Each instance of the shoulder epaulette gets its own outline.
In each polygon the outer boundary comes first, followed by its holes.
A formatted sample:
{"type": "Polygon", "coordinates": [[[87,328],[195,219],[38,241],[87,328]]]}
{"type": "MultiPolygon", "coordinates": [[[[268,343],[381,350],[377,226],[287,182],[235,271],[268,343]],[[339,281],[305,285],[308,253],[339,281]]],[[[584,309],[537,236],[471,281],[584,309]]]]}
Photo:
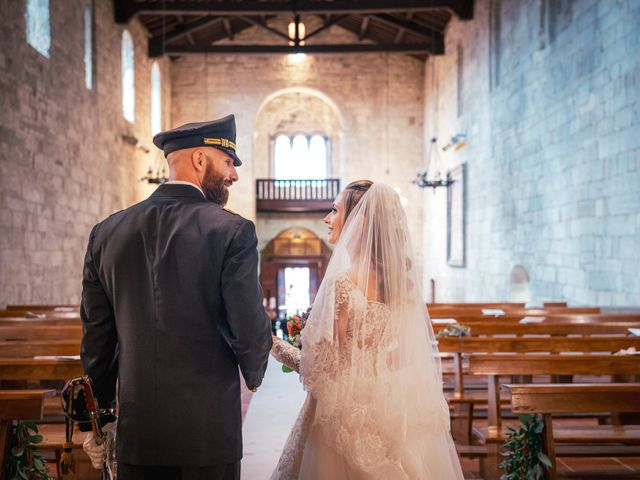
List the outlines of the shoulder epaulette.
{"type": "Polygon", "coordinates": [[[239,217],[239,214],[225,207],[223,207],[223,210],[234,215],[238,215],[239,217]]]}

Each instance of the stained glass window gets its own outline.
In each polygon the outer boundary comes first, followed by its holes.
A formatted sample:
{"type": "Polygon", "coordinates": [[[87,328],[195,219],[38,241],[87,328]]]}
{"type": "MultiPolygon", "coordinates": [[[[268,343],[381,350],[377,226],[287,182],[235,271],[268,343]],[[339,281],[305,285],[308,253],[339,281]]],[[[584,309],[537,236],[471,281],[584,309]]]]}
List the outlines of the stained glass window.
{"type": "Polygon", "coordinates": [[[27,0],[26,5],[25,17],[26,25],[26,37],[29,44],[45,57],[49,58],[50,54],[51,40],[50,18],[49,11],[49,0],[27,0]]]}
{"type": "Polygon", "coordinates": [[[131,122],[135,122],[135,88],[134,65],[134,50],[133,41],[130,33],[124,29],[122,36],[121,54],[122,70],[122,105],[124,118],[131,122]]]}

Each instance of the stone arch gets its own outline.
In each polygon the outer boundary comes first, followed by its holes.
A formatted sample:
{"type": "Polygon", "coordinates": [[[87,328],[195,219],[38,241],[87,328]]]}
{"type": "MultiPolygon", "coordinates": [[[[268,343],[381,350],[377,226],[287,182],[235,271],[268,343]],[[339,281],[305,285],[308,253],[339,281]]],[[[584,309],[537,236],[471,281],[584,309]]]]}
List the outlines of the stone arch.
{"type": "Polygon", "coordinates": [[[530,302],[531,298],[530,287],[530,278],[526,269],[521,265],[517,265],[513,267],[510,276],[510,302],[523,302],[525,303],[530,302]]]}
{"type": "Polygon", "coordinates": [[[339,120],[340,130],[344,129],[344,118],[338,106],[333,99],[321,91],[319,90],[307,87],[288,87],[286,88],[280,89],[268,95],[261,103],[256,112],[254,123],[254,128],[258,129],[258,120],[264,108],[271,102],[278,97],[285,95],[298,93],[318,98],[331,107],[339,120]]]}
{"type": "Polygon", "coordinates": [[[341,168],[343,163],[341,158],[344,118],[337,105],[331,98],[322,92],[308,87],[290,87],[275,91],[266,97],[261,103],[256,112],[254,120],[254,137],[253,144],[254,174],[256,178],[271,178],[273,173],[273,149],[275,136],[282,133],[287,134],[294,134],[298,133],[315,134],[320,133],[326,135],[329,139],[329,158],[328,171],[330,177],[339,177],[341,168]]]}

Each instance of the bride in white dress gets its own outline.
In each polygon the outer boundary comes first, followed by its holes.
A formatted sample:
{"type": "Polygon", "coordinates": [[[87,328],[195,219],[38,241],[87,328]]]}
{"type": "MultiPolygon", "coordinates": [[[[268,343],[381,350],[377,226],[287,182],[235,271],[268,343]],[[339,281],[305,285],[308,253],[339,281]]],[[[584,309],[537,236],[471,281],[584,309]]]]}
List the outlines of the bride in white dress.
{"type": "MultiPolygon", "coordinates": [[[[326,221],[330,227],[330,240],[338,241],[302,335],[302,351],[281,340],[275,342],[272,352],[277,359],[299,372],[308,394],[297,420],[288,438],[271,480],[462,480],[463,476],[449,429],[449,411],[442,390],[442,378],[434,336],[420,290],[404,212],[397,193],[387,185],[377,183],[372,185],[353,209],[354,195],[339,194],[326,221]]],[[[371,183],[355,182],[356,188],[362,192],[371,183]]]]}

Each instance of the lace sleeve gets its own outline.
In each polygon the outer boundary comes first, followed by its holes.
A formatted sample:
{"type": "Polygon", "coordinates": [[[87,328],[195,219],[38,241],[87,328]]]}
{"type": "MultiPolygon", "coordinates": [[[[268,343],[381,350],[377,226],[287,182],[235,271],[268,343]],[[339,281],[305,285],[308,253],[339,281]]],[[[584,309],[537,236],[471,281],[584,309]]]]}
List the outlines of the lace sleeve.
{"type": "Polygon", "coordinates": [[[274,339],[273,345],[271,351],[272,356],[278,361],[299,373],[300,367],[301,350],[291,345],[287,342],[281,339],[274,339]]]}

